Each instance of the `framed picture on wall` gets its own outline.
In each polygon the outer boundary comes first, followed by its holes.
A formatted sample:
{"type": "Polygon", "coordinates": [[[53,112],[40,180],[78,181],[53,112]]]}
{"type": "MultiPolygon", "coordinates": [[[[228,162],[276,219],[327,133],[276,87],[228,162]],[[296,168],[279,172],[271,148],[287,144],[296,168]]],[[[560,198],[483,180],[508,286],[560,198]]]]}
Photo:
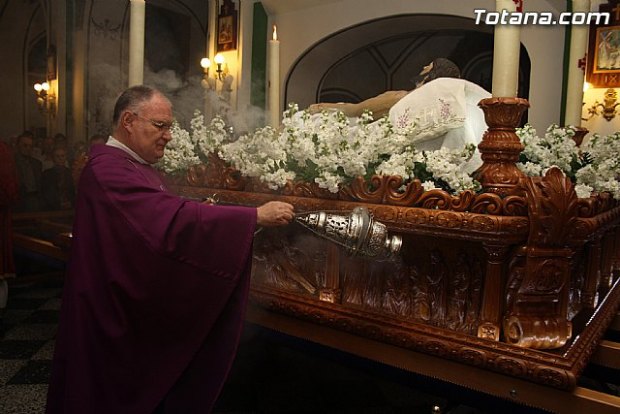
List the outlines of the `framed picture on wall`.
{"type": "Polygon", "coordinates": [[[221,8],[220,14],[218,16],[217,39],[217,52],[233,50],[237,49],[237,12],[233,3],[229,0],[224,0],[224,3],[221,8]]]}
{"type": "Polygon", "coordinates": [[[586,81],[596,88],[609,88],[620,87],[620,22],[615,17],[615,13],[610,13],[610,4],[604,4],[599,7],[601,12],[608,11],[612,18],[608,23],[603,25],[591,24],[589,30],[589,38],[586,59],[586,81]]]}
{"type": "Polygon", "coordinates": [[[620,26],[609,26],[596,29],[596,34],[594,48],[594,56],[593,73],[607,73],[620,71],[620,26]]]}

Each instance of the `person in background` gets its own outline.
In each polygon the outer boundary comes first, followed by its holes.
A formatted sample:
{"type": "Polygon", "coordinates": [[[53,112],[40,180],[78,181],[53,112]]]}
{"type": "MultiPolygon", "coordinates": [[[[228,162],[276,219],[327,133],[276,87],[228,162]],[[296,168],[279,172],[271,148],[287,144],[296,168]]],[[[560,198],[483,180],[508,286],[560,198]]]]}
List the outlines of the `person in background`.
{"type": "Polygon", "coordinates": [[[273,200],[256,208],[212,205],[182,198],[172,193],[152,165],[163,157],[166,146],[172,138],[170,131],[173,119],[171,102],[160,92],[147,86],[134,86],[124,91],[116,102],[113,113],[114,132],[105,145],[94,145],[79,180],[70,260],[64,290],[47,403],[47,413],[209,413],[216,401],[234,358],[242,327],[249,288],[253,238],[257,227],[287,225],[294,217],[293,205],[273,200]]]}
{"type": "Polygon", "coordinates": [[[32,156],[38,159],[42,164],[42,171],[46,170],[53,167],[54,163],[52,158],[52,154],[54,147],[54,138],[50,136],[46,136],[40,140],[40,148],[35,148],[33,152],[32,156]]]}
{"type": "Polygon", "coordinates": [[[93,134],[89,140],[88,147],[84,149],[84,151],[76,155],[71,165],[73,181],[76,185],[77,184],[82,170],[86,164],[88,160],[88,155],[95,144],[96,145],[104,144],[108,141],[108,136],[103,134],[93,134]]]}
{"type": "Polygon", "coordinates": [[[108,140],[108,136],[107,136],[103,134],[95,134],[90,137],[89,144],[89,148],[93,148],[93,145],[102,144],[106,144],[108,140]]]}
{"type": "MultiPolygon", "coordinates": [[[[362,115],[365,110],[371,111],[375,120],[387,114],[392,106],[412,91],[410,90],[395,90],[393,91],[387,91],[379,95],[367,99],[358,103],[321,103],[313,104],[308,107],[308,112],[312,114],[319,113],[324,110],[337,110],[342,111],[347,117],[358,117],[362,115]]],[[[460,70],[453,62],[448,59],[442,58],[437,58],[424,67],[420,73],[413,80],[416,89],[417,88],[432,80],[442,77],[449,77],[460,78],[460,70]]]]}
{"type": "Polygon", "coordinates": [[[2,337],[4,331],[3,326],[3,314],[7,304],[8,294],[8,288],[7,279],[15,276],[15,268],[13,258],[12,237],[13,239],[11,212],[19,196],[19,188],[15,163],[14,160],[12,150],[8,144],[0,140],[0,337],[2,337]]]}
{"type": "Polygon", "coordinates": [[[52,155],[54,166],[47,170],[43,171],[42,176],[42,197],[44,205],[44,209],[52,211],[61,210],[66,210],[72,208],[75,196],[75,190],[71,170],[66,166],[67,162],[67,154],[64,148],[60,147],[54,149],[52,155]]]}
{"type": "Polygon", "coordinates": [[[14,156],[19,184],[19,201],[15,208],[15,212],[31,212],[40,210],[40,195],[41,185],[42,163],[32,156],[34,135],[26,131],[18,136],[17,143],[17,149],[14,156]]]}

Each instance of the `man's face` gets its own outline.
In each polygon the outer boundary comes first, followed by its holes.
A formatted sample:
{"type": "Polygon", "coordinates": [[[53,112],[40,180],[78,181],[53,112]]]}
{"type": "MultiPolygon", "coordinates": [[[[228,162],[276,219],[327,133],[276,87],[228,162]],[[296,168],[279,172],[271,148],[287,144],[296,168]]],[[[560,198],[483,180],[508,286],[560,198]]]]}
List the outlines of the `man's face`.
{"type": "Polygon", "coordinates": [[[19,138],[18,144],[18,148],[21,155],[26,156],[31,156],[33,149],[33,139],[30,137],[24,136],[19,138]]]}
{"type": "Polygon", "coordinates": [[[137,111],[130,114],[132,118],[130,131],[131,133],[130,142],[128,146],[147,162],[151,163],[155,163],[163,157],[166,144],[172,139],[170,129],[173,120],[171,104],[166,98],[160,95],[156,94],[151,100],[143,104],[137,111]]]}
{"type": "Polygon", "coordinates": [[[55,150],[54,150],[52,155],[52,159],[54,163],[54,165],[59,166],[65,166],[66,164],[67,157],[66,155],[66,151],[63,149],[59,148],[55,150]]]}
{"type": "Polygon", "coordinates": [[[42,151],[48,153],[52,151],[54,145],[54,141],[53,137],[45,137],[42,142],[42,151]]]}

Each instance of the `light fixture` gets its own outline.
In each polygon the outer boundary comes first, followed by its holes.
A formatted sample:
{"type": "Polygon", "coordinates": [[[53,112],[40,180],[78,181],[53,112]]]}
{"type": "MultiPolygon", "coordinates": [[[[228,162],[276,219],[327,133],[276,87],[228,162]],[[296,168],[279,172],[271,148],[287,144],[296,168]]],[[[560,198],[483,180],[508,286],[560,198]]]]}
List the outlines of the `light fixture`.
{"type": "Polygon", "coordinates": [[[592,86],[591,83],[587,82],[584,82],[583,87],[583,91],[584,93],[588,91],[592,86]]]}
{"type": "Polygon", "coordinates": [[[55,96],[51,90],[50,84],[46,81],[40,83],[35,83],[34,88],[36,95],[36,99],[37,105],[39,109],[42,113],[48,113],[53,114],[55,110],[55,96]]]}
{"type": "Polygon", "coordinates": [[[225,58],[221,53],[217,53],[213,59],[213,61],[216,65],[215,73],[211,76],[209,76],[212,60],[206,57],[201,59],[200,64],[204,72],[204,77],[202,84],[204,88],[218,93],[221,99],[229,103],[232,90],[232,83],[233,77],[229,74],[227,65],[225,65],[225,58]],[[217,81],[221,82],[219,88],[217,81]]]}
{"type": "Polygon", "coordinates": [[[618,101],[617,103],[618,98],[616,90],[614,88],[610,88],[605,91],[602,104],[597,99],[591,107],[587,108],[588,116],[585,118],[581,118],[586,121],[591,119],[595,116],[601,116],[609,122],[616,116],[617,112],[617,108],[620,104],[618,101]]]}
{"type": "Polygon", "coordinates": [[[223,80],[225,76],[227,76],[228,75],[228,71],[227,66],[224,70],[222,67],[224,65],[225,61],[224,56],[220,53],[219,53],[215,55],[214,60],[217,66],[216,73],[219,80],[223,80]]]}

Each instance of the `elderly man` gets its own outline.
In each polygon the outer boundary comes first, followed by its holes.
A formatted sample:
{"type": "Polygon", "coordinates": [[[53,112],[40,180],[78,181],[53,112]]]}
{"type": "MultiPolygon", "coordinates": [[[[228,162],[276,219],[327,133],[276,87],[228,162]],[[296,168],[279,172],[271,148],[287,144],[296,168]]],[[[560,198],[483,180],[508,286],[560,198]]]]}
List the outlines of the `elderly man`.
{"type": "Polygon", "coordinates": [[[79,181],[71,256],[65,287],[47,405],[47,413],[205,413],[210,411],[224,383],[236,351],[248,295],[253,235],[257,226],[274,226],[287,224],[294,218],[293,205],[272,201],[257,208],[208,205],[183,199],[171,193],[151,165],[161,158],[171,137],[172,111],[170,101],[158,91],[144,86],[135,86],[122,93],[116,103],[113,116],[114,130],[106,145],[94,146],[79,181]]]}

